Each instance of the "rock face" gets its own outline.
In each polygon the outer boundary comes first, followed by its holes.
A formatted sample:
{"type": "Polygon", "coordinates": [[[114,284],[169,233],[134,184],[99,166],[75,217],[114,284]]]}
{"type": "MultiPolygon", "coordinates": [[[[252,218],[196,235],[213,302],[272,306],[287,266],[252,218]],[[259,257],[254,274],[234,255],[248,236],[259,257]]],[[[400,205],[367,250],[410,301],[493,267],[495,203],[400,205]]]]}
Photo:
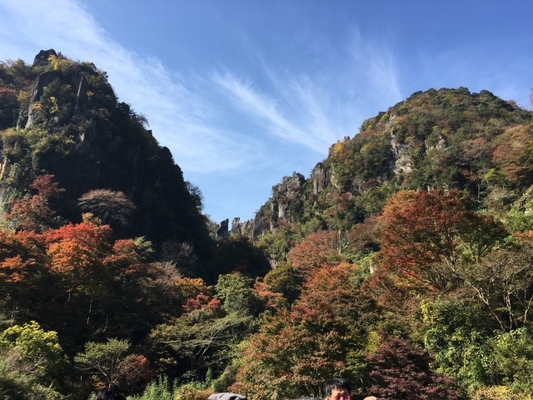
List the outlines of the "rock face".
{"type": "Polygon", "coordinates": [[[239,217],[235,217],[232,221],[230,235],[244,236],[252,238],[254,237],[254,220],[248,220],[241,223],[239,217]]]}
{"type": "Polygon", "coordinates": [[[253,221],[253,236],[254,238],[259,236],[263,231],[263,225],[264,227],[262,216],[259,212],[257,212],[253,221]]]}
{"type": "Polygon", "coordinates": [[[241,222],[239,217],[235,217],[231,222],[231,229],[228,228],[229,220],[227,219],[221,222],[215,233],[216,239],[221,239],[231,235],[245,236],[254,239],[258,238],[265,230],[276,231],[282,222],[286,221],[290,223],[296,220],[306,198],[306,194],[310,187],[311,183],[313,184],[313,192],[317,195],[321,193],[331,183],[328,170],[322,163],[318,163],[312,171],[308,181],[302,174],[294,172],[290,177],[283,177],[282,182],[272,187],[272,196],[265,206],[256,213],[254,219],[241,222]]]}
{"type": "Polygon", "coordinates": [[[319,161],[313,169],[311,174],[311,178],[313,183],[313,193],[317,196],[322,192],[327,185],[329,181],[328,180],[328,174],[326,169],[323,164],[319,161]]]}
{"type": "MultiPolygon", "coordinates": [[[[294,173],[291,177],[284,177],[281,183],[272,187],[272,197],[270,203],[270,212],[267,213],[272,217],[265,217],[265,210],[256,212],[254,219],[241,222],[239,217],[233,218],[231,225],[231,230],[228,231],[229,220],[227,219],[221,222],[219,227],[214,234],[217,239],[229,236],[228,234],[246,236],[253,239],[258,237],[267,229],[274,230],[279,222],[291,220],[290,210],[294,210],[290,205],[302,200],[303,194],[303,186],[306,180],[302,174],[298,173],[294,173]]],[[[315,167],[317,179],[317,189],[322,191],[325,186],[327,178],[327,173],[321,162],[319,167],[315,167]]]]}
{"type": "MultiPolygon", "coordinates": [[[[79,211],[75,206],[77,198],[93,189],[104,188],[125,193],[138,207],[130,227],[114,227],[114,232],[119,236],[135,237],[142,236],[149,238],[156,248],[167,240],[191,243],[195,245],[199,255],[207,260],[210,249],[208,232],[204,228],[205,218],[198,209],[198,197],[191,192],[169,150],[160,146],[145,126],[142,116],[135,113],[128,104],[119,102],[107,79],[107,75],[90,62],[79,62],[68,59],[51,49],[41,51],[35,58],[30,75],[24,74],[20,89],[25,91],[20,97],[19,116],[11,119],[10,126],[16,125],[17,129],[29,128],[30,134],[47,139],[37,143],[24,140],[24,151],[19,151],[8,158],[4,156],[0,158],[0,177],[12,176],[11,182],[0,179],[0,197],[8,195],[7,188],[18,194],[27,189],[27,183],[44,172],[52,174],[61,188],[67,188],[67,194],[56,202],[62,218],[72,220],[79,219],[79,211]],[[28,86],[27,76],[35,77],[28,86]]],[[[0,146],[5,149],[5,138],[0,138],[0,146]]],[[[2,90],[6,85],[2,79],[0,86],[2,90]]]]}
{"type": "Polygon", "coordinates": [[[33,62],[32,67],[41,66],[45,66],[49,64],[49,60],[48,60],[50,56],[54,56],[57,57],[57,53],[54,49],[50,49],[48,50],[41,50],[35,57],[33,62]]]}
{"type": "Polygon", "coordinates": [[[232,221],[231,228],[231,233],[234,234],[242,234],[241,232],[242,224],[240,224],[240,219],[239,217],[235,217],[232,221]]]}
{"type": "Polygon", "coordinates": [[[405,144],[399,142],[394,132],[394,123],[395,115],[393,115],[391,110],[389,110],[389,120],[387,123],[387,128],[389,131],[391,138],[390,142],[394,158],[394,164],[392,167],[394,173],[397,174],[401,172],[408,173],[412,172],[413,165],[414,163],[411,156],[408,153],[409,146],[405,144]]]}
{"type": "MultiPolygon", "coordinates": [[[[288,215],[287,210],[289,204],[301,196],[302,187],[305,182],[305,179],[303,175],[295,172],[291,177],[283,177],[282,182],[279,184],[272,187],[272,196],[271,211],[273,217],[271,223],[290,219],[290,215],[288,215]]],[[[270,229],[274,229],[272,225],[270,229]]]]}
{"type": "MultiPolygon", "coordinates": [[[[41,98],[45,87],[52,83],[56,79],[60,78],[61,74],[59,71],[50,71],[42,74],[37,77],[33,82],[31,91],[30,100],[28,108],[28,117],[27,121],[25,125],[25,129],[31,128],[33,124],[33,120],[35,116],[36,104],[41,98]]],[[[43,65],[42,62],[38,65],[43,65]]],[[[48,63],[47,59],[45,63],[48,63]]]]}
{"type": "Polygon", "coordinates": [[[229,219],[224,219],[226,220],[221,221],[219,228],[216,231],[216,238],[219,239],[225,238],[229,236],[228,223],[229,225],[229,219]]]}
{"type": "Polygon", "coordinates": [[[412,172],[414,162],[408,152],[409,147],[405,144],[400,144],[394,136],[392,136],[391,141],[391,146],[393,153],[395,161],[393,168],[394,173],[397,174],[401,172],[408,173],[412,172]]]}
{"type": "MultiPolygon", "coordinates": [[[[89,100],[88,93],[88,86],[86,76],[99,74],[94,64],[81,64],[72,62],[72,67],[71,71],[67,77],[66,83],[75,89],[76,95],[73,109],[69,115],[64,115],[63,120],[68,119],[73,116],[82,116],[87,110],[89,100]]],[[[28,117],[25,124],[25,129],[29,129],[33,126],[35,117],[38,111],[36,105],[40,100],[45,88],[57,79],[65,79],[64,74],[58,70],[51,70],[42,73],[34,80],[31,91],[27,113],[28,117]]],[[[38,66],[45,67],[50,65],[49,56],[58,56],[54,49],[49,50],[41,50],[34,60],[33,67],[38,66]]],[[[64,121],[57,118],[50,122],[50,127],[61,125],[64,121]]],[[[84,137],[80,137],[78,142],[83,143],[84,137]]]]}

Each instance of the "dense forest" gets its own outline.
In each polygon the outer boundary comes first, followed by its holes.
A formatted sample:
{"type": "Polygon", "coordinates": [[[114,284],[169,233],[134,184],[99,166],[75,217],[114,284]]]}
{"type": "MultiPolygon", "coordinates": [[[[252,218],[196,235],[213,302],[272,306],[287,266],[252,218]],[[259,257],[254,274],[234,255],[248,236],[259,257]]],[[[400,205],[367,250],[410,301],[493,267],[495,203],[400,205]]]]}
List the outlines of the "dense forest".
{"type": "Polygon", "coordinates": [[[472,94],[467,88],[430,90],[417,93],[362,123],[358,133],[331,145],[327,159],[319,161],[307,178],[298,171],[282,179],[253,220],[216,236],[212,222],[202,212],[201,189],[186,181],[168,149],[158,144],[144,116],[118,99],[104,73],[91,63],[74,61],[53,50],[41,51],[30,66],[21,60],[0,62],[0,399],[86,399],[99,389],[117,387],[131,399],[205,400],[213,392],[233,391],[254,400],[291,399],[302,396],[323,396],[323,382],[338,375],[352,382],[354,400],[372,395],[380,399],[533,399],[533,328],[530,312],[533,302],[533,111],[484,91],[472,94]]]}

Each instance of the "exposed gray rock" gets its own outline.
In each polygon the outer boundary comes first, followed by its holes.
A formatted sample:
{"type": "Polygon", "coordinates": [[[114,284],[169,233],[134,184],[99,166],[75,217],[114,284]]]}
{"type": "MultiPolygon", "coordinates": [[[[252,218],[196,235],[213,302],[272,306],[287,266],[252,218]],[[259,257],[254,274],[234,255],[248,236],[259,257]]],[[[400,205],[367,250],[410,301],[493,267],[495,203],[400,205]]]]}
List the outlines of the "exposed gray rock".
{"type": "Polygon", "coordinates": [[[285,220],[286,218],[286,210],[288,206],[288,204],[284,203],[280,203],[282,204],[278,204],[278,219],[281,220],[285,220]]]}
{"type": "Polygon", "coordinates": [[[45,66],[49,64],[49,57],[53,55],[53,56],[57,57],[57,53],[54,49],[51,49],[47,50],[41,50],[35,57],[33,62],[32,67],[41,66],[45,66]]]}
{"type": "Polygon", "coordinates": [[[241,235],[242,233],[241,229],[242,225],[240,223],[240,219],[239,217],[235,217],[232,221],[231,229],[231,233],[241,235]]]}
{"type": "Polygon", "coordinates": [[[408,145],[400,142],[394,133],[394,123],[395,115],[389,112],[389,116],[388,127],[391,137],[391,141],[390,142],[394,158],[394,163],[393,170],[395,174],[402,172],[407,173],[411,173],[413,168],[414,163],[412,158],[408,151],[408,145]]]}
{"type": "Polygon", "coordinates": [[[226,219],[221,222],[219,227],[216,231],[216,238],[218,239],[225,238],[229,236],[228,223],[229,225],[229,219],[226,219]]]}
{"type": "MultiPolygon", "coordinates": [[[[72,63],[71,68],[67,74],[58,70],[46,71],[37,76],[32,85],[27,113],[28,116],[24,127],[28,129],[32,127],[36,113],[36,103],[40,101],[45,88],[57,79],[61,79],[63,84],[69,84],[76,92],[76,97],[73,111],[63,115],[63,119],[75,116],[82,116],[86,114],[90,100],[88,96],[88,85],[86,76],[91,75],[96,75],[99,73],[94,64],[82,63],[72,63]]],[[[46,66],[50,64],[48,59],[51,55],[58,56],[52,48],[51,50],[41,50],[34,60],[33,66],[46,66]]],[[[65,122],[54,116],[49,125],[51,129],[65,122]]],[[[86,138],[84,133],[78,139],[81,145],[86,138]]],[[[17,130],[21,127],[17,125],[17,130]]],[[[25,122],[21,121],[22,125],[25,122]]]]}
{"type": "Polygon", "coordinates": [[[294,199],[299,192],[305,180],[304,176],[298,173],[294,173],[291,177],[283,177],[282,182],[279,184],[273,186],[272,188],[273,198],[281,198],[294,199]]]}
{"type": "Polygon", "coordinates": [[[253,237],[255,238],[259,236],[263,231],[263,226],[264,228],[262,216],[259,212],[257,212],[254,218],[253,223],[253,237]]]}
{"type": "Polygon", "coordinates": [[[250,219],[241,224],[241,235],[246,236],[252,238],[254,238],[253,234],[254,230],[254,220],[252,220],[250,219]]]}
{"type": "MultiPolygon", "coordinates": [[[[295,172],[291,177],[283,177],[282,182],[272,187],[272,200],[271,207],[272,215],[276,216],[276,220],[286,220],[290,217],[286,212],[288,205],[292,201],[296,200],[300,196],[305,179],[303,175],[295,172]]],[[[277,221],[271,221],[272,224],[277,221]]]]}
{"type": "Polygon", "coordinates": [[[319,161],[313,169],[311,173],[311,177],[313,184],[313,192],[317,197],[324,189],[328,183],[328,174],[326,169],[323,164],[319,161]]]}
{"type": "Polygon", "coordinates": [[[241,223],[239,217],[235,217],[232,221],[230,234],[233,235],[244,236],[248,237],[252,239],[254,238],[254,220],[251,219],[241,223]]]}
{"type": "Polygon", "coordinates": [[[35,103],[39,101],[43,93],[45,87],[61,76],[60,71],[48,71],[38,76],[33,82],[32,87],[28,109],[28,118],[25,126],[25,130],[31,128],[33,123],[33,119],[35,115],[34,111],[35,107],[35,103]]]}
{"type": "Polygon", "coordinates": [[[84,75],[82,75],[79,81],[77,91],[75,107],[74,111],[74,115],[79,115],[86,111],[87,102],[88,98],[87,91],[88,86],[87,81],[84,75]]]}

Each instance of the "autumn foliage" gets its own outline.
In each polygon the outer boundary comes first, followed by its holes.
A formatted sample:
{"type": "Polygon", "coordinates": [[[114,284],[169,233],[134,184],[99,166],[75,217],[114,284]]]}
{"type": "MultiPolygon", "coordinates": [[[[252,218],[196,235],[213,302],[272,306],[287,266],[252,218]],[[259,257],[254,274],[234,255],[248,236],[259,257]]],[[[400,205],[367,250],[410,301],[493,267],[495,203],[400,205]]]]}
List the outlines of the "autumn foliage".
{"type": "Polygon", "coordinates": [[[447,290],[455,285],[460,264],[466,261],[478,261],[492,250],[507,234],[503,225],[492,217],[479,214],[472,210],[467,196],[462,192],[455,190],[446,193],[436,190],[431,192],[421,191],[403,191],[391,197],[384,208],[381,220],[383,227],[381,233],[383,268],[387,271],[394,271],[396,277],[418,287],[418,290],[447,290]]]}
{"type": "Polygon", "coordinates": [[[309,274],[323,265],[334,265],[339,261],[335,259],[337,255],[340,243],[337,232],[333,231],[319,231],[310,234],[301,242],[295,245],[289,252],[287,257],[289,261],[295,269],[305,275],[309,274]]]}
{"type": "Polygon", "coordinates": [[[7,219],[12,221],[16,228],[28,230],[42,230],[53,224],[53,218],[55,213],[50,207],[50,200],[59,197],[65,190],[58,187],[59,183],[54,180],[54,176],[49,174],[37,176],[30,187],[38,193],[32,195],[28,195],[20,199],[12,201],[10,213],[7,215],[7,219]]]}
{"type": "Polygon", "coordinates": [[[118,100],[104,74],[90,63],[73,62],[58,53],[31,67],[20,60],[0,64],[0,193],[2,200],[0,228],[0,398],[88,399],[95,389],[117,387],[129,396],[143,394],[142,399],[204,399],[214,392],[236,391],[254,400],[324,397],[324,380],[340,375],[352,382],[354,400],[371,394],[381,399],[531,398],[533,278],[533,132],[532,113],[489,92],[471,93],[465,88],[420,91],[362,123],[359,133],[336,143],[308,180],[296,172],[297,184],[287,192],[275,189],[272,197],[258,212],[253,225],[242,223],[244,235],[234,232],[222,240],[209,237],[210,218],[202,214],[202,196],[197,187],[185,180],[169,149],[158,145],[143,116],[118,100]],[[33,82],[48,82],[42,90],[30,91],[33,82]]]}
{"type": "Polygon", "coordinates": [[[381,339],[382,343],[374,354],[368,356],[369,380],[369,386],[365,389],[367,393],[382,399],[458,400],[466,398],[454,380],[449,377],[433,372],[430,366],[431,358],[427,351],[414,349],[405,339],[393,338],[382,335],[381,339]]]}
{"type": "Polygon", "coordinates": [[[349,283],[353,266],[345,264],[333,267],[325,266],[318,268],[306,282],[301,296],[290,309],[282,310],[274,316],[265,319],[258,333],[252,334],[248,340],[237,376],[237,383],[233,386],[233,390],[244,392],[257,399],[269,399],[276,395],[293,396],[304,394],[316,396],[322,395],[324,377],[349,374],[348,354],[359,349],[362,343],[358,341],[365,330],[354,321],[361,320],[366,308],[370,306],[367,299],[359,294],[349,283]]]}

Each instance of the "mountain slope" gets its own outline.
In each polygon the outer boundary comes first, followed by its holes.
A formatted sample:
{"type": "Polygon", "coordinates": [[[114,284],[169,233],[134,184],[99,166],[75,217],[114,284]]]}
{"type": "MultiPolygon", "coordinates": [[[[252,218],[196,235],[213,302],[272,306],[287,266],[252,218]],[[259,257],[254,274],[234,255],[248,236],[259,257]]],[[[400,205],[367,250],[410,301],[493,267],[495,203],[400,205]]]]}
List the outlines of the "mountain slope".
{"type": "Polygon", "coordinates": [[[467,191],[479,208],[491,208],[493,212],[504,211],[533,183],[533,133],[532,112],[519,108],[512,102],[507,102],[486,91],[471,94],[466,88],[421,91],[363,123],[358,134],[333,144],[326,159],[318,163],[307,178],[297,173],[283,179],[281,183],[273,187],[272,196],[260,209],[256,220],[260,220],[264,231],[274,231],[289,224],[296,223],[304,236],[319,229],[337,229],[348,230],[373,214],[380,213],[386,200],[394,193],[402,189],[449,190],[454,188],[467,191]]]}
{"type": "Polygon", "coordinates": [[[51,49],[37,54],[32,66],[25,65],[21,60],[0,64],[0,129],[1,169],[0,184],[3,208],[9,204],[9,199],[21,196],[36,176],[46,173],[54,175],[60,187],[66,189],[63,197],[54,205],[60,216],[71,221],[79,220],[81,212],[77,205],[77,198],[93,189],[108,189],[125,193],[136,206],[129,226],[113,226],[115,234],[126,237],[145,236],[159,250],[164,242],[193,244],[201,254],[208,256],[210,244],[205,218],[201,213],[202,204],[200,191],[184,179],[180,167],[175,163],[169,150],[159,145],[148,128],[146,118],[134,112],[128,104],[119,102],[104,72],[97,69],[92,63],[72,61],[51,49]]]}

